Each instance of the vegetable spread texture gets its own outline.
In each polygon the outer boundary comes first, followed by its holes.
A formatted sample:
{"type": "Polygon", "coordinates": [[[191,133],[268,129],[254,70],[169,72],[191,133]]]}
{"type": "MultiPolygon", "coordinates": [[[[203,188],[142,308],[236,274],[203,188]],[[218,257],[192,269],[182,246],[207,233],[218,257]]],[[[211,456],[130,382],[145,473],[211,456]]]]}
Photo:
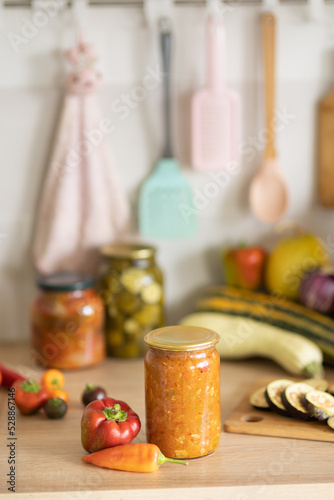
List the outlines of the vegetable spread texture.
{"type": "Polygon", "coordinates": [[[220,420],[220,387],[219,383],[220,371],[220,362],[219,355],[215,348],[205,350],[185,352],[172,352],[153,349],[147,352],[145,365],[146,387],[146,400],[147,436],[148,442],[156,444],[166,456],[173,458],[192,458],[206,455],[214,451],[219,444],[221,427],[220,420]]]}

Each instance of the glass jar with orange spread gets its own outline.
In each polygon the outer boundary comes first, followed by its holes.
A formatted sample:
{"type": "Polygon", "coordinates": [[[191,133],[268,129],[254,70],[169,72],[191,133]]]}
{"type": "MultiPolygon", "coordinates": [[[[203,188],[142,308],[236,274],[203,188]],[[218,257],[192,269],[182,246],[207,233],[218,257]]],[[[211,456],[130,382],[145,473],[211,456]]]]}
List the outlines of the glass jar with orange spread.
{"type": "Polygon", "coordinates": [[[220,357],[214,345],[221,339],[218,334],[205,328],[185,326],[172,326],[155,330],[145,335],[145,341],[149,347],[145,357],[145,392],[147,441],[156,444],[165,456],[172,458],[194,458],[204,456],[213,452],[219,444],[221,429],[220,404],[220,357]]]}
{"type": "Polygon", "coordinates": [[[62,369],[69,369],[80,368],[96,364],[102,361],[105,356],[105,342],[103,329],[104,319],[104,306],[102,300],[94,288],[94,280],[88,276],[72,273],[59,273],[38,278],[37,284],[40,291],[31,305],[32,350],[33,362],[42,367],[52,367],[62,369]]]}

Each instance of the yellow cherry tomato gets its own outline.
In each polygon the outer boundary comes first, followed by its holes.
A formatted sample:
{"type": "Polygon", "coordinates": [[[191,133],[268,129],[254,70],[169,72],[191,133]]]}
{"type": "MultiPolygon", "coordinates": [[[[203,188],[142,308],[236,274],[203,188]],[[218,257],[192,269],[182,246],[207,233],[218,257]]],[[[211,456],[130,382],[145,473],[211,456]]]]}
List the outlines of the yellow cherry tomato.
{"type": "Polygon", "coordinates": [[[42,377],[41,381],[42,385],[48,389],[48,390],[61,389],[64,387],[65,382],[65,378],[63,374],[60,370],[54,369],[50,369],[45,371],[42,377]]]}

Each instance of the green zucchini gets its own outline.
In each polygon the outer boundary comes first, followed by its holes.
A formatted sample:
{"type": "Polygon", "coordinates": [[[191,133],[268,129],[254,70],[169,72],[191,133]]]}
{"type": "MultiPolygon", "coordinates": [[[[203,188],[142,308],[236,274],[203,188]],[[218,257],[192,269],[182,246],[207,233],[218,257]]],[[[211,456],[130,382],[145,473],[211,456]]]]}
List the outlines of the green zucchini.
{"type": "Polygon", "coordinates": [[[267,386],[265,392],[265,397],[268,404],[271,409],[277,413],[284,416],[290,416],[289,412],[288,412],[283,403],[282,398],[282,392],[289,386],[294,383],[290,380],[284,379],[280,379],[270,382],[267,386]]]}
{"type": "Polygon", "coordinates": [[[263,410],[270,410],[270,407],[267,401],[265,396],[266,386],[263,386],[252,393],[249,399],[250,404],[256,409],[263,410]]]}
{"type": "Polygon", "coordinates": [[[318,421],[324,421],[333,416],[334,416],[334,397],[326,392],[316,390],[312,390],[303,395],[301,399],[302,403],[311,416],[315,417],[318,421]]]}
{"type": "Polygon", "coordinates": [[[330,417],[329,419],[328,417],[327,424],[330,428],[334,429],[334,417],[330,417]]]}
{"type": "Polygon", "coordinates": [[[310,340],[302,336],[259,321],[243,317],[219,313],[212,313],[200,312],[187,316],[180,321],[182,325],[205,327],[214,330],[220,335],[220,340],[216,347],[222,359],[243,359],[251,357],[262,357],[270,359],[276,362],[291,374],[311,377],[322,376],[322,363],[323,357],[320,348],[310,340]]]}
{"type": "Polygon", "coordinates": [[[253,319],[286,330],[300,334],[313,341],[321,348],[327,362],[334,364],[334,320],[328,317],[306,308],[300,305],[274,296],[226,286],[216,286],[208,289],[203,298],[198,301],[196,308],[196,312],[220,312],[226,314],[253,319]]]}
{"type": "Polygon", "coordinates": [[[281,397],[284,406],[288,412],[290,416],[304,420],[308,420],[311,418],[307,410],[303,405],[301,401],[302,396],[313,390],[312,386],[302,382],[298,383],[294,383],[290,385],[282,392],[281,397]]]}
{"type": "Polygon", "coordinates": [[[329,393],[333,395],[334,395],[334,384],[332,383],[331,383],[327,386],[329,387],[325,390],[329,393]]]}
{"type": "Polygon", "coordinates": [[[314,389],[326,392],[330,392],[328,389],[329,385],[327,380],[320,378],[311,378],[303,380],[300,382],[307,384],[313,388],[314,389]]]}

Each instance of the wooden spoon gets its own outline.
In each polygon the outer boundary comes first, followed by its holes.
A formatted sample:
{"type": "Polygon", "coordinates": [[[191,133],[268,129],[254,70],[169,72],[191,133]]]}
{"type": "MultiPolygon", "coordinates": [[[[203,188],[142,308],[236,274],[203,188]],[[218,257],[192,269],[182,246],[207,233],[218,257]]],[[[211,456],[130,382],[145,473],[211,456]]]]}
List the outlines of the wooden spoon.
{"type": "Polygon", "coordinates": [[[275,118],[274,113],[274,67],[275,45],[275,30],[276,20],[274,15],[270,13],[266,13],[262,17],[263,38],[264,46],[265,76],[266,118],[266,131],[268,137],[263,160],[259,171],[251,183],[249,197],[251,210],[258,219],[264,222],[274,223],[281,219],[287,209],[288,198],[286,185],[280,171],[280,167],[275,151],[274,122],[275,118]]]}

